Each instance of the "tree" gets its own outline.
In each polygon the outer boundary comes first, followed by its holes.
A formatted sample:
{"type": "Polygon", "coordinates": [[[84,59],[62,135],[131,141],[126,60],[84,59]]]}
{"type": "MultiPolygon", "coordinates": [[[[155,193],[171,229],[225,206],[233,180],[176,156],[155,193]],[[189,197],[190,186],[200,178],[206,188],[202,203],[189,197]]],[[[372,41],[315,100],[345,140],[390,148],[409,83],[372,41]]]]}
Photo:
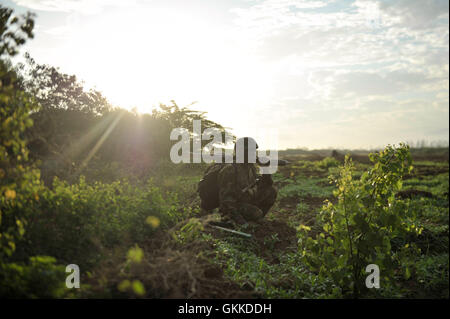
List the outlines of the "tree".
{"type": "Polygon", "coordinates": [[[20,16],[13,16],[13,10],[9,8],[5,8],[0,5],[0,58],[15,56],[18,52],[18,48],[24,44],[25,44],[26,40],[33,38],[34,18],[34,14],[30,13],[20,16]]]}
{"type": "Polygon", "coordinates": [[[36,198],[39,187],[39,172],[28,166],[28,152],[24,135],[25,130],[33,125],[30,116],[30,112],[37,110],[38,106],[32,96],[20,89],[21,85],[16,72],[11,66],[9,59],[18,53],[18,48],[25,43],[26,39],[32,38],[32,31],[34,24],[31,14],[18,17],[14,16],[12,9],[0,7],[0,263],[3,257],[12,255],[15,249],[15,243],[24,233],[26,221],[25,216],[27,208],[27,202],[36,198]]]}

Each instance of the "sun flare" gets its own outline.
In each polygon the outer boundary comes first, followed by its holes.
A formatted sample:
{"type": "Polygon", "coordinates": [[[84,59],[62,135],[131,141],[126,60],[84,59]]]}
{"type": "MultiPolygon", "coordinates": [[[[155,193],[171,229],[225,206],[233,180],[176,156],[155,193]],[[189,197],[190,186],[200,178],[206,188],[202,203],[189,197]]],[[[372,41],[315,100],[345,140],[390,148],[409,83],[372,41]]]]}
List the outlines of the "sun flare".
{"type": "Polygon", "coordinates": [[[230,108],[259,103],[269,97],[270,89],[270,78],[267,67],[254,56],[239,45],[239,38],[233,38],[233,33],[225,32],[219,24],[182,13],[164,9],[156,9],[138,14],[134,11],[129,13],[112,14],[92,21],[82,26],[76,37],[67,44],[77,58],[73,60],[72,68],[82,75],[86,83],[96,87],[106,95],[113,103],[130,109],[135,108],[140,112],[148,112],[160,102],[165,103],[174,100],[181,105],[198,102],[198,106],[213,113],[215,108],[230,108]]]}
{"type": "Polygon", "coordinates": [[[7,0],[38,11],[36,37],[28,49],[37,62],[60,67],[62,72],[75,75],[85,83],[85,88],[95,87],[114,105],[143,113],[150,112],[161,103],[169,104],[172,99],[180,106],[187,106],[194,102],[196,110],[208,112],[208,118],[232,129],[238,135],[252,135],[252,126],[279,130],[280,147],[330,147],[371,148],[402,141],[448,141],[448,1],[436,0],[428,7],[420,2],[410,6],[403,2],[382,5],[375,1],[287,1],[283,0],[241,1],[128,0],[71,1],[7,0]]]}

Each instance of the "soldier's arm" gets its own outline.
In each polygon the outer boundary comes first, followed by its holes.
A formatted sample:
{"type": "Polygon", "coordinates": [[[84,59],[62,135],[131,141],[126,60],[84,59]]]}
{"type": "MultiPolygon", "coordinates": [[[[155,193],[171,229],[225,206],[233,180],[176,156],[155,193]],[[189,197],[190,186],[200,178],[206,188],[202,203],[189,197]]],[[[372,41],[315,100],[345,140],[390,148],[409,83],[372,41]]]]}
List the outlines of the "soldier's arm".
{"type": "Polygon", "coordinates": [[[236,183],[235,168],[231,165],[227,165],[219,172],[218,176],[219,198],[219,208],[222,213],[227,214],[233,214],[238,207],[238,203],[239,197],[236,183]]]}

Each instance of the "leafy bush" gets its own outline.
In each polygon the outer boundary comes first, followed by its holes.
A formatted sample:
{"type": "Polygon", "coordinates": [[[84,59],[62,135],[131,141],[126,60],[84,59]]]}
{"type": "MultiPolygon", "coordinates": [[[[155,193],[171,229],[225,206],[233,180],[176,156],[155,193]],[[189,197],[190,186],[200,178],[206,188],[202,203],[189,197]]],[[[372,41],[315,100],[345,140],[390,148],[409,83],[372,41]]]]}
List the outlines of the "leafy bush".
{"type": "Polygon", "coordinates": [[[28,210],[29,205],[33,200],[39,187],[39,172],[28,165],[28,152],[24,135],[25,130],[33,124],[29,114],[38,108],[33,98],[22,90],[20,81],[16,72],[11,66],[9,59],[18,53],[18,47],[24,44],[27,39],[33,37],[32,31],[34,22],[30,14],[19,17],[15,17],[12,10],[0,6],[0,146],[0,264],[14,253],[17,241],[24,235],[26,223],[25,215],[28,210]]]}
{"type": "Polygon", "coordinates": [[[200,238],[201,237],[201,233],[204,229],[204,226],[198,218],[191,218],[187,220],[185,224],[180,227],[180,229],[172,233],[172,237],[175,241],[179,243],[184,244],[188,243],[200,238]]]}
{"type": "Polygon", "coordinates": [[[30,258],[28,263],[9,263],[5,264],[0,263],[0,297],[15,298],[55,298],[67,296],[68,292],[65,286],[65,279],[66,275],[64,266],[55,265],[56,260],[52,257],[46,256],[38,256],[30,258]]]}
{"type": "Polygon", "coordinates": [[[52,189],[45,188],[40,195],[39,201],[35,203],[33,211],[29,216],[29,225],[25,236],[26,240],[20,252],[24,255],[48,255],[56,257],[60,262],[73,263],[85,269],[90,267],[101,258],[102,248],[111,248],[118,245],[129,244],[141,242],[153,234],[157,227],[163,227],[183,216],[178,214],[175,199],[168,197],[164,198],[159,190],[150,183],[145,185],[132,185],[125,180],[115,182],[108,184],[97,182],[91,185],[81,178],[78,184],[71,185],[56,178],[52,189]]]}
{"type": "MultiPolygon", "coordinates": [[[[308,230],[301,230],[299,242],[303,250],[304,261],[312,269],[318,272],[320,277],[332,278],[336,286],[334,290],[337,295],[341,294],[346,295],[352,293],[354,297],[358,297],[363,289],[365,281],[365,269],[368,264],[375,264],[379,266],[383,285],[388,286],[390,280],[394,279],[394,272],[402,263],[402,256],[406,256],[414,245],[405,245],[400,253],[391,249],[391,240],[398,237],[403,238],[407,234],[413,232],[421,232],[415,221],[414,211],[406,202],[395,199],[395,194],[402,186],[402,176],[412,170],[410,153],[407,145],[402,144],[397,148],[390,146],[378,153],[374,153],[369,156],[374,165],[357,180],[352,177],[354,168],[351,159],[347,156],[344,164],[340,171],[340,176],[335,181],[338,189],[333,193],[338,200],[336,204],[329,202],[324,206],[319,218],[324,230],[313,238],[308,236],[308,230]]],[[[407,266],[403,271],[407,274],[410,270],[407,266]]]]}
{"type": "Polygon", "coordinates": [[[331,167],[338,167],[340,164],[340,162],[336,159],[332,157],[327,157],[321,160],[322,161],[317,162],[317,166],[321,168],[325,168],[327,169],[331,167]]]}

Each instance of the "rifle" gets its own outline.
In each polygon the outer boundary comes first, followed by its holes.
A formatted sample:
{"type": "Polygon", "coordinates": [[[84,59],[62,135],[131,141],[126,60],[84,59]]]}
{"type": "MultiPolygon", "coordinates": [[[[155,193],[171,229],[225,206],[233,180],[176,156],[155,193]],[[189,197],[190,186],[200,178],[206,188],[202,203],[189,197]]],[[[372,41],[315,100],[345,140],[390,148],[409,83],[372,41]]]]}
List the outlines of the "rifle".
{"type": "MultiPolygon", "coordinates": [[[[267,157],[259,156],[256,159],[256,163],[260,166],[269,166],[271,163],[271,159],[267,157]]],[[[222,154],[220,159],[222,164],[223,163],[238,163],[236,162],[236,158],[234,155],[230,156],[226,156],[225,154],[222,154]]],[[[285,166],[291,164],[289,161],[281,159],[277,159],[277,166],[285,166]]]]}
{"type": "MultiPolygon", "coordinates": [[[[258,157],[256,162],[257,162],[258,165],[263,166],[269,166],[270,164],[271,163],[269,158],[262,157],[258,157]]],[[[291,164],[290,162],[286,160],[278,159],[277,162],[277,166],[285,166],[291,164]]]]}
{"type": "Polygon", "coordinates": [[[232,234],[236,234],[247,238],[252,238],[252,235],[247,233],[242,232],[227,228],[215,225],[208,225],[211,227],[220,230],[232,233],[232,234]]]}

